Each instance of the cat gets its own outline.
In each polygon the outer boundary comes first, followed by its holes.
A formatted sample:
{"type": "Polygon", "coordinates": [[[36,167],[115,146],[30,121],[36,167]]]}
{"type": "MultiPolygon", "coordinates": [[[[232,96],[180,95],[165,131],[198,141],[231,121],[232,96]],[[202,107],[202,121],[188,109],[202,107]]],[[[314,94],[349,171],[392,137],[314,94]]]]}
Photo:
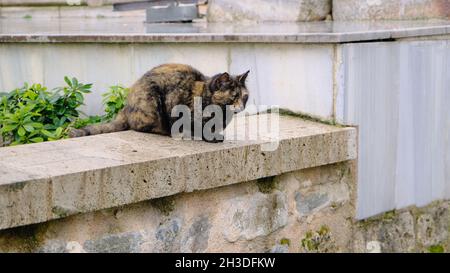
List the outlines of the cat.
{"type": "MultiPolygon", "coordinates": [[[[245,83],[250,70],[238,76],[233,76],[225,72],[208,77],[189,65],[181,64],[163,64],[152,69],[143,75],[130,89],[125,107],[119,112],[113,121],[105,124],[92,125],[79,129],[72,129],[69,133],[69,137],[77,137],[122,131],[131,129],[136,131],[171,136],[171,126],[179,117],[171,117],[172,109],[177,105],[186,105],[193,114],[194,97],[201,97],[203,109],[209,105],[217,105],[222,109],[224,120],[224,129],[230,120],[225,118],[226,107],[232,106],[235,113],[243,110],[248,100],[249,93],[245,83]]],[[[224,141],[220,137],[212,140],[203,140],[214,142],[224,141]]],[[[203,124],[208,121],[204,117],[203,124]]]]}

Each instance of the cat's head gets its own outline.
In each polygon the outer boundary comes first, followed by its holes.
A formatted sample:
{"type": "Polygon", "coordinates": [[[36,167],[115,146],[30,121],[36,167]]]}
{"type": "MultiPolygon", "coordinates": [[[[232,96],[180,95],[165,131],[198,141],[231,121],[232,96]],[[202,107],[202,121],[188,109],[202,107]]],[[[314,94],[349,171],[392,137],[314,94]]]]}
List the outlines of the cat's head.
{"type": "Polygon", "coordinates": [[[228,105],[232,106],[232,109],[237,112],[243,111],[248,100],[249,94],[245,82],[250,70],[240,75],[234,76],[230,75],[226,72],[213,76],[210,83],[209,88],[212,94],[211,97],[211,102],[214,104],[223,106],[228,105]]]}

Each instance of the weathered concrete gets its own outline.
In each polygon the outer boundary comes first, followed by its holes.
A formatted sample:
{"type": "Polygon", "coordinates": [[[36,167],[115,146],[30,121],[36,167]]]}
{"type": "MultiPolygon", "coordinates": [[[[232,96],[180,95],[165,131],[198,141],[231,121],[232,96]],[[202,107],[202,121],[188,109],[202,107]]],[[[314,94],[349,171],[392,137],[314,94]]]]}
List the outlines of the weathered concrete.
{"type": "Polygon", "coordinates": [[[242,0],[238,1],[228,0],[210,0],[208,3],[208,9],[207,18],[209,22],[253,22],[276,21],[280,22],[285,21],[315,21],[324,20],[331,12],[331,0],[290,0],[286,1],[268,0],[242,0]]]}
{"type": "Polygon", "coordinates": [[[397,211],[390,211],[378,216],[370,218],[366,220],[357,222],[354,229],[353,249],[357,252],[450,252],[450,201],[439,201],[422,208],[412,207],[407,208],[397,211]]]}
{"type": "MultiPolygon", "coordinates": [[[[130,131],[60,141],[1,148],[0,153],[0,229],[41,222],[83,212],[87,212],[185,192],[218,187],[280,174],[287,172],[324,165],[356,158],[356,130],[352,128],[340,128],[289,117],[281,117],[280,121],[279,147],[273,151],[266,151],[265,147],[271,142],[264,137],[257,140],[237,140],[216,144],[193,141],[183,141],[161,136],[130,131]]],[[[240,139],[244,139],[246,128],[251,132],[255,127],[249,124],[258,124],[257,116],[253,116],[236,125],[237,132],[230,125],[226,137],[236,134],[240,139]]]]}
{"type": "MultiPolygon", "coordinates": [[[[302,239],[312,230],[328,229],[326,236],[330,236],[327,242],[329,251],[348,251],[351,240],[352,220],[354,213],[355,165],[350,161],[301,170],[273,177],[212,189],[187,193],[146,201],[131,205],[73,216],[40,224],[0,231],[0,252],[270,252],[291,252],[306,251],[302,246],[302,239]],[[314,202],[302,196],[320,195],[327,199],[319,206],[314,202]],[[298,210],[299,203],[313,209],[306,214],[298,210]]],[[[319,249],[324,249],[323,243],[319,249]]]]}
{"type": "Polygon", "coordinates": [[[333,9],[332,11],[334,20],[403,20],[426,19],[450,19],[450,1],[446,0],[404,0],[400,1],[396,0],[333,0],[333,9]]]}

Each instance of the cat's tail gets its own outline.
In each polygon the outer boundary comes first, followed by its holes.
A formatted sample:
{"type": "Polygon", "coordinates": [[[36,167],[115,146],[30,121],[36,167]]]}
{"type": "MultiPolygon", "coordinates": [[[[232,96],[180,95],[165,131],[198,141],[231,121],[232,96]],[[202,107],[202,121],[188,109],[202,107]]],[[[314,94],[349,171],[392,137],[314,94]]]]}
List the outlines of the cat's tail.
{"type": "Polygon", "coordinates": [[[93,135],[123,131],[129,129],[128,123],[125,115],[122,110],[117,116],[114,121],[107,123],[90,125],[80,129],[73,129],[69,131],[69,137],[72,138],[86,136],[93,135]]]}

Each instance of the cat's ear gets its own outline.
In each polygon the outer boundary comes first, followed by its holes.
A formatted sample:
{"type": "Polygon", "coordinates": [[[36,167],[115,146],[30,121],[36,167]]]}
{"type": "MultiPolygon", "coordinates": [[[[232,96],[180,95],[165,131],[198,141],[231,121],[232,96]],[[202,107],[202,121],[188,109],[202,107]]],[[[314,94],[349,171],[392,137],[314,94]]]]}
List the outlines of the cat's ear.
{"type": "Polygon", "coordinates": [[[245,82],[248,75],[250,71],[249,69],[248,71],[238,76],[237,79],[241,85],[245,85],[245,82]]]}
{"type": "Polygon", "coordinates": [[[231,81],[231,79],[230,75],[226,72],[219,74],[213,78],[210,88],[212,92],[213,91],[221,89],[221,87],[226,85],[227,84],[231,81]]]}
{"type": "Polygon", "coordinates": [[[230,81],[230,75],[226,72],[222,73],[218,78],[217,81],[220,83],[225,83],[230,81]]]}

